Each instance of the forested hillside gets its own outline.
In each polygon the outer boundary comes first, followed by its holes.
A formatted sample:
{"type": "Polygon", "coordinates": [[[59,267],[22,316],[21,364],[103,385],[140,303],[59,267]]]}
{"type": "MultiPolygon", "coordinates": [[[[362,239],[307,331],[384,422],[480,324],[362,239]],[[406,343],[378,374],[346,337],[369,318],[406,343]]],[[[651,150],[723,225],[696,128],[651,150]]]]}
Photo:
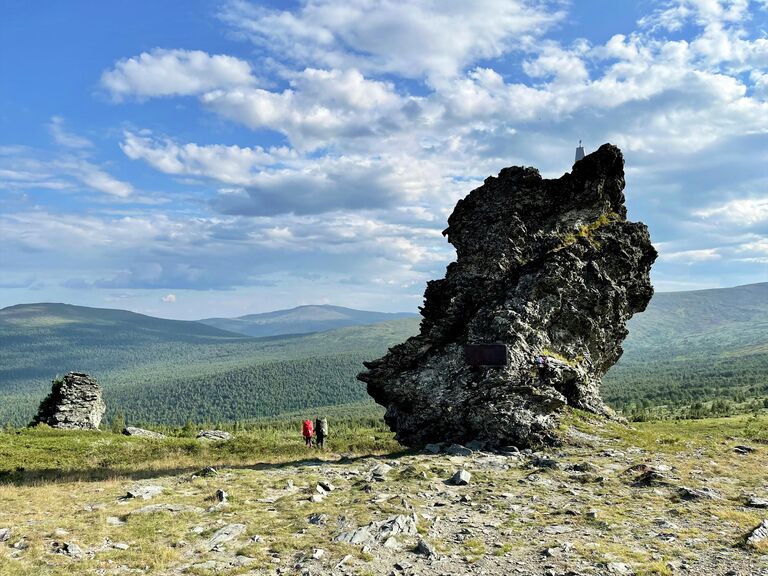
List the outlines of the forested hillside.
{"type": "MultiPolygon", "coordinates": [[[[74,369],[89,372],[104,385],[109,417],[122,410],[130,422],[154,422],[217,421],[274,416],[315,406],[369,402],[364,386],[354,378],[365,360],[374,358],[418,331],[418,317],[310,334],[252,339],[198,323],[162,320],[128,312],[52,304],[37,304],[0,309],[0,422],[27,423],[55,376],[74,369]]],[[[702,415],[713,408],[727,412],[728,402],[758,399],[761,403],[768,395],[768,283],[726,289],[657,294],[646,311],[631,320],[623,358],[604,378],[603,394],[609,403],[632,414],[649,407],[664,405],[678,408],[679,414],[702,415]]]]}
{"type": "Polygon", "coordinates": [[[93,374],[103,386],[109,417],[122,410],[131,422],[170,422],[231,420],[275,415],[307,407],[368,401],[364,386],[354,378],[365,359],[375,358],[416,331],[419,319],[414,318],[312,334],[254,339],[193,322],[181,322],[147,317],[129,312],[53,304],[38,304],[0,309],[0,422],[27,423],[49,388],[52,377],[75,369],[93,374]]]}
{"type": "Polygon", "coordinates": [[[716,399],[742,402],[747,399],[768,397],[768,282],[732,288],[656,294],[645,312],[634,317],[629,324],[630,333],[624,345],[625,352],[618,364],[611,369],[604,379],[603,394],[608,402],[628,411],[633,407],[667,405],[676,406],[689,405],[716,399]]]}
{"type": "Polygon", "coordinates": [[[255,337],[272,336],[290,334],[300,334],[324,331],[351,326],[373,324],[403,318],[413,318],[418,315],[411,313],[385,313],[357,310],[343,307],[326,305],[308,305],[290,309],[258,314],[252,314],[235,318],[212,318],[200,320],[202,323],[229,331],[255,337]]]}

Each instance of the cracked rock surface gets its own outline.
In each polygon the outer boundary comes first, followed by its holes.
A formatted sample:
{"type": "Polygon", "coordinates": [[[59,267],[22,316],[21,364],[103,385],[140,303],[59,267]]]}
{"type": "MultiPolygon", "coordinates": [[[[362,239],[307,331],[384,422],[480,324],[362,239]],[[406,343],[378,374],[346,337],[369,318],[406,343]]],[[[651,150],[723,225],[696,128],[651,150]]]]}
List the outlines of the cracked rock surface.
{"type": "Polygon", "coordinates": [[[536,168],[507,167],[457,203],[444,233],[457,250],[457,260],[448,266],[445,278],[427,283],[420,333],[390,350],[385,357],[368,363],[358,378],[367,383],[370,396],[387,408],[385,419],[401,443],[414,447],[440,441],[464,443],[477,439],[491,446],[533,446],[560,442],[558,426],[565,405],[600,414],[611,414],[599,395],[600,378],[620,357],[628,318],[644,310],[654,293],[648,273],[657,255],[644,224],[627,221],[624,200],[624,161],[620,149],[607,143],[574,165],[572,172],[554,180],[542,179],[536,168]],[[467,360],[465,345],[504,344],[507,365],[473,365],[467,360]]]}
{"type": "Polygon", "coordinates": [[[30,425],[44,423],[54,428],[71,429],[98,430],[99,425],[106,410],[106,406],[103,400],[101,387],[94,378],[84,373],[70,372],[62,378],[53,381],[51,393],[42,401],[34,418],[30,425]]]}

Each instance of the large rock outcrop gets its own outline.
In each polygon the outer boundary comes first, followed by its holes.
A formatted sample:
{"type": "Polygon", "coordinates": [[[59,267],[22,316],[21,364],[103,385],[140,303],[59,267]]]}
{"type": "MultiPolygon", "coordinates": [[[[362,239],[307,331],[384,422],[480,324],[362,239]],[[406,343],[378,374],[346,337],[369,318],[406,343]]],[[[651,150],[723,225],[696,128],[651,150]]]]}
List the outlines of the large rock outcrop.
{"type": "Polygon", "coordinates": [[[635,313],[644,310],[653,294],[648,272],[657,255],[644,224],[627,221],[624,200],[623,156],[617,147],[607,144],[574,165],[572,172],[554,180],[543,180],[536,168],[507,167],[457,203],[444,234],[457,250],[457,260],[448,266],[445,278],[427,283],[420,334],[393,348],[383,358],[365,364],[368,369],[357,377],[368,384],[368,393],[387,409],[385,419],[401,443],[417,447],[428,442],[481,440],[492,445],[527,446],[558,443],[560,417],[566,405],[606,415],[610,413],[599,395],[600,378],[622,355],[621,343],[627,334],[625,323],[635,313]],[[477,361],[484,353],[476,344],[503,344],[490,352],[505,354],[505,360],[477,361]]]}
{"type": "Polygon", "coordinates": [[[87,374],[74,372],[70,372],[62,378],[53,380],[51,393],[41,403],[37,413],[30,425],[44,423],[54,428],[71,429],[97,430],[106,409],[102,396],[102,391],[98,382],[87,374]]]}

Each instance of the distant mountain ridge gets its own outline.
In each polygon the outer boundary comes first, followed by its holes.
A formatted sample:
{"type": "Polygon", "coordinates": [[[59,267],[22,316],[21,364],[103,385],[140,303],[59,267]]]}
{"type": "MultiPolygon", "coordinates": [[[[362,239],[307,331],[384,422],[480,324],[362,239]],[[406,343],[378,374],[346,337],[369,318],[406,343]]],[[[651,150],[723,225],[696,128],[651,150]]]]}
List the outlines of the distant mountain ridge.
{"type": "MultiPolygon", "coordinates": [[[[165,320],[121,310],[98,309],[61,304],[27,304],[0,309],[0,425],[9,420],[19,425],[28,422],[38,403],[50,389],[50,379],[71,370],[89,372],[104,386],[109,416],[122,409],[131,422],[183,423],[188,419],[212,422],[300,412],[309,407],[370,401],[363,384],[355,379],[364,361],[378,358],[390,347],[418,332],[419,316],[301,334],[277,334],[254,338],[194,321],[165,320]]],[[[679,405],[707,399],[768,396],[768,282],[731,288],[656,294],[645,312],[631,318],[624,355],[603,379],[603,397],[617,407],[642,403],[679,405]]],[[[275,322],[278,329],[293,330],[323,321],[321,315],[348,314],[350,309],[317,306],[252,316],[293,319],[275,322]]],[[[390,315],[357,311],[373,320],[390,315]]]]}
{"type": "Polygon", "coordinates": [[[209,318],[200,320],[201,323],[224,330],[254,337],[277,336],[287,334],[301,334],[331,330],[346,327],[373,324],[398,319],[419,317],[414,313],[389,313],[366,311],[331,305],[305,305],[289,309],[270,312],[246,315],[234,318],[209,318]]]}

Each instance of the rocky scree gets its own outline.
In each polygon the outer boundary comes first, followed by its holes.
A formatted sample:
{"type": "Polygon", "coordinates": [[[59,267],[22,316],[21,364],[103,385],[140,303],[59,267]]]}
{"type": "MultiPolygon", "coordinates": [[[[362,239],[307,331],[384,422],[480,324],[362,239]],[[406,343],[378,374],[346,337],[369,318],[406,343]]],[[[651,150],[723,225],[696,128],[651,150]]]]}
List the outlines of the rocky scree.
{"type": "Polygon", "coordinates": [[[624,160],[618,147],[607,144],[575,164],[572,171],[555,180],[542,179],[537,169],[528,167],[507,167],[458,202],[443,233],[457,250],[457,260],[449,265],[444,278],[427,283],[419,334],[396,346],[383,358],[364,364],[368,370],[357,376],[367,384],[369,394],[387,409],[385,419],[401,443],[414,447],[440,441],[464,443],[476,439],[493,446],[533,446],[560,442],[559,422],[564,407],[569,406],[600,414],[610,415],[599,394],[600,378],[620,357],[628,318],[644,310],[654,293],[648,273],[657,255],[644,224],[627,221],[624,203],[624,160]],[[500,343],[506,345],[506,366],[470,366],[465,358],[465,345],[500,343]],[[534,363],[540,355],[545,362],[534,363]]]}
{"type": "Polygon", "coordinates": [[[32,426],[43,423],[55,428],[70,429],[97,430],[107,407],[103,401],[101,388],[95,379],[84,373],[70,372],[62,378],[53,380],[51,393],[42,401],[35,416],[30,424],[32,426]]]}

